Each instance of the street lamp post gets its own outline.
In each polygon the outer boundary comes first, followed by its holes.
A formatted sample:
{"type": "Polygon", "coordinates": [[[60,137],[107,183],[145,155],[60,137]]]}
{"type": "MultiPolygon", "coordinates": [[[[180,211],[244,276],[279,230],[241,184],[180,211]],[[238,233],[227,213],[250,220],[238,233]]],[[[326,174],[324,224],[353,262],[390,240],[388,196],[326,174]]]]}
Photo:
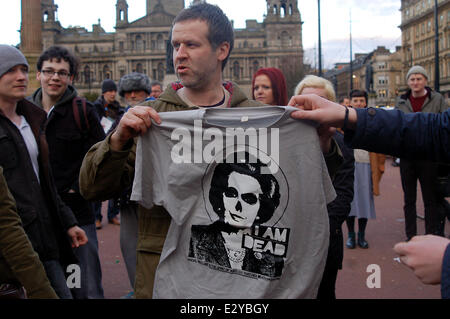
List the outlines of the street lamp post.
{"type": "Polygon", "coordinates": [[[321,33],[321,17],[320,0],[318,0],[318,43],[318,51],[319,71],[319,75],[321,78],[323,74],[322,69],[322,52],[321,33]]]}
{"type": "Polygon", "coordinates": [[[353,89],[353,65],[352,60],[353,56],[352,49],[352,27],[351,14],[351,10],[350,13],[350,91],[354,90],[353,89]]]}
{"type": "Polygon", "coordinates": [[[435,18],[435,91],[439,92],[440,88],[440,82],[439,61],[439,32],[438,11],[438,0],[435,0],[435,6],[434,10],[435,18]]]}

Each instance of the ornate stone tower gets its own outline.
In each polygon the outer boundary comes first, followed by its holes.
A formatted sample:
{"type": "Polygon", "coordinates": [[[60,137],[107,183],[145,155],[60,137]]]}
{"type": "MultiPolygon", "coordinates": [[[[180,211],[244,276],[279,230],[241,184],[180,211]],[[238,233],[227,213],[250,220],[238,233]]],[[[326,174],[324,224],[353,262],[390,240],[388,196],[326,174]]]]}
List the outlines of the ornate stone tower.
{"type": "Polygon", "coordinates": [[[269,56],[277,55],[276,60],[272,60],[271,65],[279,67],[283,71],[289,86],[288,91],[300,81],[303,76],[303,56],[302,33],[302,22],[297,0],[267,0],[267,14],[264,23],[266,27],[266,40],[269,56]],[[281,55],[278,53],[282,51],[281,55]]]}
{"type": "Polygon", "coordinates": [[[21,0],[21,30],[20,28],[21,38],[20,49],[27,59],[30,66],[29,75],[29,81],[28,93],[32,92],[40,86],[40,84],[36,79],[36,66],[37,60],[43,49],[42,40],[42,25],[41,4],[41,0],[21,0]]]}
{"type": "Polygon", "coordinates": [[[118,0],[116,4],[116,27],[124,26],[124,25],[128,24],[128,5],[126,0],[118,0]]]}

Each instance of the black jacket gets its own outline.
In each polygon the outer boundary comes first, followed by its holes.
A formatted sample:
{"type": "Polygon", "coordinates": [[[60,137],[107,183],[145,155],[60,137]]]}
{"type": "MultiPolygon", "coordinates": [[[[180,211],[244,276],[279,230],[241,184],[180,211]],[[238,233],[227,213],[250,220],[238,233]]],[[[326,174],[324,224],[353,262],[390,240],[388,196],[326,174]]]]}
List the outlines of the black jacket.
{"type": "MultiPolygon", "coordinates": [[[[70,85],[60,100],[56,105],[55,105],[48,118],[46,125],[46,136],[50,152],[50,162],[55,180],[56,186],[61,197],[64,201],[73,211],[80,225],[92,224],[95,220],[91,207],[87,201],[83,199],[79,192],[79,186],[78,181],[81,164],[86,153],[92,145],[104,139],[105,135],[103,129],[100,124],[99,119],[91,103],[87,102],[85,115],[89,123],[89,130],[87,136],[83,135],[75,120],[72,103],[74,98],[77,97],[77,91],[70,85]]],[[[38,89],[30,98],[35,104],[42,107],[42,89],[38,89]]],[[[80,122],[85,120],[80,114],[80,122]]]]}
{"type": "Polygon", "coordinates": [[[102,94],[93,104],[93,105],[97,114],[99,118],[100,119],[105,116],[115,120],[122,115],[125,111],[117,101],[115,101],[111,104],[107,103],[102,94]]]}
{"type": "Polygon", "coordinates": [[[327,205],[330,225],[330,240],[327,260],[327,264],[331,264],[340,269],[342,268],[343,252],[343,238],[341,226],[348,216],[350,212],[354,194],[354,171],[355,163],[353,150],[344,144],[344,137],[340,132],[336,132],[334,138],[342,152],[344,160],[342,165],[340,166],[333,179],[333,185],[337,195],[335,200],[327,205]]]}
{"type": "Polygon", "coordinates": [[[34,248],[41,260],[59,259],[63,264],[78,263],[73,254],[67,232],[69,228],[77,224],[77,220],[69,207],[67,207],[58,195],[49,164],[48,148],[44,130],[47,117],[45,111],[25,100],[21,100],[17,106],[17,114],[24,116],[30,126],[38,146],[39,180],[34,172],[27,148],[20,132],[14,124],[0,112],[0,165],[4,170],[4,176],[17,205],[17,209],[25,230],[34,248]]]}

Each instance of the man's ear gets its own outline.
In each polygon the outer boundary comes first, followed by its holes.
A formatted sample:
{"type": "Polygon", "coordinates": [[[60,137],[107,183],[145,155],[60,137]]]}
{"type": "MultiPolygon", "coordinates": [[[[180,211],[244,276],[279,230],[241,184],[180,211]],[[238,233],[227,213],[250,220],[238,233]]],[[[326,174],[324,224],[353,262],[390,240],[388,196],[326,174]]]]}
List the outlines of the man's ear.
{"type": "Polygon", "coordinates": [[[223,43],[219,45],[216,51],[217,53],[218,58],[220,61],[224,61],[228,56],[230,51],[230,43],[226,42],[223,42],[223,43]]]}
{"type": "Polygon", "coordinates": [[[75,75],[70,75],[68,82],[71,86],[72,85],[75,77],[75,75]]]}

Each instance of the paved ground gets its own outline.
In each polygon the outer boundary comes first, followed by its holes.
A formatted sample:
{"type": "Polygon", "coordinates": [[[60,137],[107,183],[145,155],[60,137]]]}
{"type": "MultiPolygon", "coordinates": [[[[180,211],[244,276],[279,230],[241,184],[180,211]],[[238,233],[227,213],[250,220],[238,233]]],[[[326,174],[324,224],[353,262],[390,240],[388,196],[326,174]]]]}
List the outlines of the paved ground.
{"type": "MultiPolygon", "coordinates": [[[[338,299],[406,299],[425,298],[436,299],[440,298],[440,291],[439,286],[427,286],[422,284],[409,269],[393,260],[396,256],[392,249],[395,243],[404,240],[403,195],[400,183],[399,169],[391,166],[390,159],[386,164],[386,171],[381,182],[381,196],[375,198],[375,203],[377,219],[369,221],[366,232],[366,237],[371,248],[365,250],[358,248],[353,250],[345,249],[343,267],[338,276],[336,293],[338,299]],[[373,272],[367,272],[367,266],[377,264],[380,268],[381,288],[368,288],[366,284],[367,279],[373,272]]],[[[119,247],[119,226],[109,225],[104,217],[102,229],[98,231],[100,255],[103,272],[103,284],[106,298],[116,299],[128,293],[131,289],[119,247]]],[[[424,222],[418,219],[418,228],[420,233],[424,234],[424,222]]],[[[419,193],[418,208],[419,213],[423,215],[423,205],[419,193]]],[[[344,241],[347,237],[347,227],[343,225],[344,241]]],[[[103,206],[103,217],[106,216],[106,202],[103,206]]],[[[450,225],[448,222],[446,227],[447,235],[450,231],[450,225]]]]}

